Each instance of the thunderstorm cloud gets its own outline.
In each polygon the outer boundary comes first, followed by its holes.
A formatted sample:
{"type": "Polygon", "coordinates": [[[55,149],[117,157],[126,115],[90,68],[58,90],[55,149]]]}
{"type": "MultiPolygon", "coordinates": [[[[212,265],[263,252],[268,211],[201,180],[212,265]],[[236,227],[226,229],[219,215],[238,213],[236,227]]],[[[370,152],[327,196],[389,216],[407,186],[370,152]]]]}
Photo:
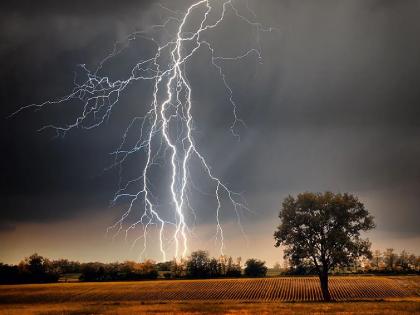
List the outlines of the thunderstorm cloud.
{"type": "MultiPolygon", "coordinates": [[[[238,62],[225,62],[224,66],[244,125],[238,128],[240,139],[231,135],[232,109],[226,101],[226,93],[204,52],[193,58],[186,68],[194,89],[193,96],[197,143],[217,174],[236,191],[243,193],[252,212],[244,213],[243,224],[249,240],[263,249],[253,252],[253,245],[240,251],[241,232],[235,228],[235,216],[230,209],[224,215],[225,224],[235,231],[227,235],[227,252],[245,257],[258,256],[270,262],[280,260],[281,252],[273,247],[272,237],[282,199],[287,195],[305,191],[324,191],[351,192],[357,194],[376,218],[377,229],[370,237],[381,248],[388,246],[419,252],[420,174],[420,1],[388,1],[384,0],[328,1],[252,0],[248,5],[263,24],[274,27],[275,31],[258,35],[244,25],[229,17],[222,30],[209,35],[218,51],[227,55],[238,54],[251,45],[262,45],[262,61],[252,55],[238,62]]],[[[140,84],[128,89],[108,123],[90,132],[76,129],[62,139],[53,139],[54,133],[36,132],[43,124],[68,122],[79,107],[75,103],[50,107],[38,112],[26,111],[10,119],[5,118],[21,106],[61,96],[70,91],[78,63],[93,67],[112,50],[113,44],[130,33],[160,22],[174,10],[184,10],[190,1],[128,1],[127,1],[16,1],[0,4],[0,52],[1,142],[2,204],[0,212],[0,260],[13,261],[28,253],[11,250],[37,233],[61,233],[59,228],[47,229],[53,225],[62,227],[62,238],[82,243],[76,232],[93,222],[91,235],[102,237],[105,229],[121,212],[120,208],[108,208],[117,186],[118,170],[103,171],[112,163],[111,153],[118,146],[123,132],[133,114],[144,112],[150,102],[150,86],[140,84]]],[[[152,53],[152,47],[139,40],[105,69],[118,78],[123,76],[136,59],[152,53]]],[[[213,206],[210,201],[201,205],[197,228],[211,236],[214,220],[213,206]]],[[[61,255],[44,235],[39,235],[39,244],[52,256],[61,255]]],[[[129,164],[127,172],[136,171],[136,164],[129,164]]],[[[107,256],[98,251],[96,260],[107,256]]],[[[100,250],[107,251],[105,244],[100,250]]]]}

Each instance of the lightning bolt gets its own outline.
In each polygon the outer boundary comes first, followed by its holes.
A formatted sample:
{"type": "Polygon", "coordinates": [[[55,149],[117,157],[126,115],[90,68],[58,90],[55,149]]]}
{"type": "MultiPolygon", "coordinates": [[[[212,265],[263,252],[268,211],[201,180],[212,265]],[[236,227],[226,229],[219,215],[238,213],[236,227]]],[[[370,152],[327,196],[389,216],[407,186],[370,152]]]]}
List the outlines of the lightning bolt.
{"type": "Polygon", "coordinates": [[[194,120],[192,113],[192,104],[193,91],[187,77],[186,66],[187,61],[201,50],[207,49],[211,57],[211,64],[217,71],[226,90],[228,101],[232,107],[233,119],[230,129],[234,136],[239,137],[236,131],[238,124],[246,124],[239,117],[233,91],[228,82],[222,66],[223,62],[236,61],[255,55],[258,60],[262,60],[258,34],[258,45],[237,56],[218,56],[210,42],[204,39],[202,35],[217,29],[225,18],[228,12],[260,33],[271,32],[274,28],[264,28],[262,24],[254,21],[255,15],[246,2],[245,7],[251,14],[251,19],[242,14],[233,0],[202,0],[193,2],[184,12],[171,10],[161,5],[159,6],[173,15],[160,25],[154,25],[147,30],[130,34],[125,40],[115,43],[113,51],[101,61],[95,71],[90,71],[84,64],[80,66],[87,79],[79,84],[76,75],[72,92],[61,98],[39,104],[33,104],[20,108],[14,115],[25,109],[32,108],[39,110],[49,105],[66,103],[75,99],[81,101],[83,108],[81,112],[73,122],[63,126],[51,124],[43,127],[39,130],[54,129],[58,136],[64,136],[73,129],[78,128],[89,130],[103,125],[110,117],[119,102],[121,93],[130,85],[138,81],[153,81],[153,99],[144,117],[134,117],[123,134],[122,141],[117,150],[113,152],[114,162],[112,167],[120,167],[120,176],[119,187],[112,201],[113,205],[122,200],[127,200],[127,207],[119,219],[107,229],[108,234],[112,231],[114,239],[123,232],[127,240],[130,232],[141,225],[143,233],[132,242],[132,249],[142,240],[143,246],[140,257],[147,252],[150,228],[156,225],[158,233],[158,244],[162,259],[166,261],[168,257],[167,250],[173,246],[174,258],[181,259],[187,256],[189,249],[189,236],[192,232],[187,219],[187,209],[196,215],[189,201],[190,188],[194,186],[190,172],[191,161],[195,159],[199,162],[207,177],[214,185],[214,195],[217,206],[215,210],[216,227],[215,238],[219,245],[220,253],[224,254],[224,233],[221,218],[223,196],[231,203],[241,230],[244,233],[241,223],[241,211],[245,210],[250,211],[243,200],[242,195],[233,191],[215,174],[196,144],[193,136],[194,120]],[[141,38],[152,43],[156,52],[151,58],[140,61],[133,67],[127,79],[112,81],[109,77],[98,74],[106,63],[129,47],[130,42],[141,38]],[[159,159],[169,155],[170,173],[169,191],[175,220],[163,219],[157,200],[152,191],[152,168],[159,163],[159,159]],[[145,161],[140,175],[123,183],[122,176],[122,167],[131,155],[138,152],[145,154],[145,161]],[[165,31],[169,35],[168,28],[171,23],[176,24],[176,32],[166,43],[159,43],[150,33],[157,31],[165,31]],[[186,26],[194,14],[200,18],[195,30],[186,32],[186,26]],[[141,216],[133,223],[128,223],[128,218],[141,202],[141,216]],[[127,149],[128,138],[135,128],[139,129],[136,143],[127,149]],[[133,186],[137,187],[133,194],[132,190],[133,186]]]}

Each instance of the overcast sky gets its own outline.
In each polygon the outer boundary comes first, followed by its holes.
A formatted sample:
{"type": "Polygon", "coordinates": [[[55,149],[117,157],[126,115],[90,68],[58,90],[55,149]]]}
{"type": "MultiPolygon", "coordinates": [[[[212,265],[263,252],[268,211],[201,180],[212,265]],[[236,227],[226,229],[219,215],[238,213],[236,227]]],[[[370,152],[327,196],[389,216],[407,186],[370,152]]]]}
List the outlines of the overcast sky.
{"type": "MultiPolygon", "coordinates": [[[[232,109],[226,98],[226,93],[206,53],[202,51],[187,64],[186,69],[193,88],[193,108],[197,145],[207,157],[215,172],[235,191],[242,192],[253,213],[242,213],[246,241],[237,225],[233,211],[227,207],[223,215],[227,254],[245,257],[255,256],[271,263],[282,260],[281,250],[274,248],[273,233],[278,222],[277,217],[283,197],[305,191],[351,192],[357,195],[375,217],[377,229],[368,234],[376,250],[391,247],[420,253],[420,1],[363,0],[327,1],[249,0],[249,6],[264,25],[275,27],[276,31],[258,35],[263,57],[261,64],[252,55],[240,61],[224,63],[227,79],[232,87],[239,115],[247,125],[238,129],[240,140],[232,136],[229,127],[232,120],[232,109]]],[[[0,115],[4,118],[1,124],[1,162],[0,261],[15,262],[35,251],[52,258],[65,257],[70,259],[111,261],[136,258],[138,253],[120,239],[113,242],[105,236],[106,228],[121,215],[124,205],[108,206],[118,185],[118,169],[103,171],[112,161],[111,152],[117,148],[125,128],[134,114],[145,113],[151,101],[151,85],[136,83],[127,90],[109,122],[91,131],[75,130],[55,141],[51,132],[36,132],[46,123],[69,123],[79,107],[73,103],[49,107],[37,112],[27,110],[10,119],[5,118],[23,105],[38,103],[64,95],[71,91],[78,63],[93,68],[111,51],[114,43],[134,31],[162,22],[171,13],[153,1],[42,1],[36,3],[21,0],[0,5],[0,115]]],[[[258,37],[252,29],[229,14],[223,26],[208,36],[220,53],[229,56],[258,45],[258,37]]],[[[202,196],[196,198],[199,210],[191,248],[204,248],[217,255],[214,239],[214,205],[202,196]]],[[[115,79],[122,78],[136,62],[151,53],[153,46],[139,39],[103,69],[103,74],[115,79]]],[[[172,10],[185,10],[191,1],[160,1],[172,10]]],[[[147,255],[159,260],[156,250],[151,248],[147,255]]],[[[135,172],[137,165],[127,165],[126,172],[135,172]]],[[[238,7],[246,8],[241,0],[236,0],[238,7]]],[[[157,182],[166,181],[155,174],[157,182]]]]}

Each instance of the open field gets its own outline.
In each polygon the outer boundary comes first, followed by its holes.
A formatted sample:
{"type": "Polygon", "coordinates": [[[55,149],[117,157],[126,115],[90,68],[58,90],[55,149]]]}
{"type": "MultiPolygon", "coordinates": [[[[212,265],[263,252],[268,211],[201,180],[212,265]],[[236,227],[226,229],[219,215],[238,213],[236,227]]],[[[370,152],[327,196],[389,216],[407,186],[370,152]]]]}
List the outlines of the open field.
{"type": "MultiPolygon", "coordinates": [[[[0,286],[0,303],[31,303],[40,301],[47,302],[79,302],[102,301],[142,301],[146,302],[161,301],[177,301],[200,300],[218,301],[222,300],[235,301],[256,301],[313,302],[322,300],[322,296],[318,278],[314,277],[281,277],[277,278],[235,279],[187,280],[172,280],[133,282],[81,283],[66,283],[39,285],[10,285],[0,286]]],[[[330,292],[333,299],[337,301],[343,301],[367,299],[403,298],[417,295],[414,284],[410,284],[413,278],[367,277],[331,277],[330,284],[330,292]]],[[[414,283],[419,283],[419,278],[415,277],[414,283]]]]}
{"type": "Polygon", "coordinates": [[[318,279],[314,277],[292,278],[193,280],[103,283],[67,283],[36,285],[10,285],[0,286],[0,314],[114,314],[167,313],[179,312],[187,314],[199,313],[227,313],[236,314],[269,313],[300,313],[305,314],[313,312],[324,313],[344,312],[344,314],[360,313],[395,314],[407,314],[420,313],[419,283],[420,277],[376,277],[362,276],[360,277],[331,277],[330,288],[332,296],[337,302],[330,304],[319,303],[321,296],[318,279]]]}

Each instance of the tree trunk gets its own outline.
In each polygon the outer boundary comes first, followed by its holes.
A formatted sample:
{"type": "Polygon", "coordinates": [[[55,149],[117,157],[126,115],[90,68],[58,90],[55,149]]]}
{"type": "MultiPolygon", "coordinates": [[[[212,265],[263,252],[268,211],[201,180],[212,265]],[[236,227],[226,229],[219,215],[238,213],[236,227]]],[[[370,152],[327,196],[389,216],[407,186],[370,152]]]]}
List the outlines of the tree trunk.
{"type": "Polygon", "coordinates": [[[319,275],[321,287],[321,289],[324,301],[326,302],[330,302],[331,301],[331,297],[329,292],[328,283],[328,272],[322,271],[320,275],[319,275]]]}

